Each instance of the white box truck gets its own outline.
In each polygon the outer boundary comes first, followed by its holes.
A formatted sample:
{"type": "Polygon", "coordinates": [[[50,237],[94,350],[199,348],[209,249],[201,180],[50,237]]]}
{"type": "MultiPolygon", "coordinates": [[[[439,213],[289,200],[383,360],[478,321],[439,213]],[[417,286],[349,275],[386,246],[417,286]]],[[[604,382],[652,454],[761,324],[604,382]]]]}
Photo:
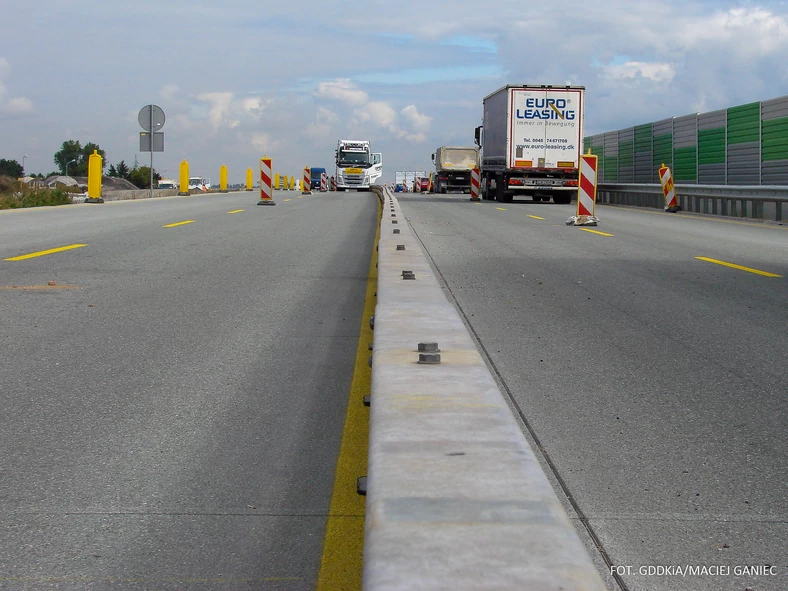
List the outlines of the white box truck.
{"type": "Polygon", "coordinates": [[[481,195],[483,199],[494,199],[501,202],[511,202],[515,196],[529,196],[536,201],[548,201],[551,197],[555,203],[569,204],[577,192],[579,159],[582,153],[584,102],[585,87],[578,86],[529,85],[508,85],[483,98],[483,124],[475,129],[476,142],[481,148],[481,195]]]}
{"type": "Polygon", "coordinates": [[[457,190],[470,193],[471,183],[471,171],[475,168],[479,168],[479,150],[475,147],[463,147],[441,146],[432,155],[432,160],[435,165],[435,171],[433,187],[434,193],[444,193],[457,190]]]}

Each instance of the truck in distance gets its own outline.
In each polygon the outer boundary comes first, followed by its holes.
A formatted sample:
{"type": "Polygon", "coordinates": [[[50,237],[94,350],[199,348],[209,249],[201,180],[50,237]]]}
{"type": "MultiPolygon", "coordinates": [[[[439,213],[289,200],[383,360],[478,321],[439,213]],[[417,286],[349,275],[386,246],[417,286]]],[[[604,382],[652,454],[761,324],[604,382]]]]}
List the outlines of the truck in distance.
{"type": "Polygon", "coordinates": [[[371,153],[370,143],[368,140],[339,140],[336,152],[336,175],[335,175],[337,190],[342,191],[349,189],[366,190],[382,176],[382,153],[371,153]]]}
{"type": "Polygon", "coordinates": [[[311,189],[315,189],[319,190],[321,187],[321,183],[322,175],[326,173],[326,169],[319,167],[312,167],[310,172],[311,178],[311,189]]]}
{"type": "Polygon", "coordinates": [[[580,86],[527,85],[506,85],[483,99],[483,124],[476,128],[475,139],[481,150],[481,195],[483,199],[494,199],[501,202],[511,202],[514,196],[530,196],[535,201],[548,201],[551,197],[555,203],[568,204],[577,190],[579,164],[582,148],[585,87],[580,86]]]}
{"type": "Polygon", "coordinates": [[[475,147],[463,147],[441,146],[432,155],[432,160],[435,165],[435,171],[433,187],[434,193],[445,193],[452,191],[470,192],[471,186],[471,170],[479,168],[479,149],[475,147]]]}

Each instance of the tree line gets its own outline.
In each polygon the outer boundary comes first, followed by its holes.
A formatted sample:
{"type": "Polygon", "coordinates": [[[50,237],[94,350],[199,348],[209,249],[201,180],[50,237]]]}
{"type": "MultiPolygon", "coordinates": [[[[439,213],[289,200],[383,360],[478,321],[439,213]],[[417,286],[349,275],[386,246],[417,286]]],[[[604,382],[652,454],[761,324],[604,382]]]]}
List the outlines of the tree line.
{"type": "MultiPolygon", "coordinates": [[[[55,153],[53,159],[58,170],[49,173],[47,176],[67,175],[73,177],[86,177],[88,173],[89,158],[96,151],[102,158],[102,174],[107,165],[106,153],[99,145],[89,141],[83,145],[77,140],[68,140],[63,142],[60,149],[55,153]]],[[[116,164],[111,164],[106,174],[110,177],[126,179],[140,189],[150,188],[150,166],[135,166],[131,168],[122,160],[116,164]]],[[[23,166],[17,160],[9,159],[0,159],[0,176],[7,176],[13,178],[21,178],[25,172],[23,166]]],[[[154,168],[153,175],[156,183],[161,179],[161,175],[154,168]]],[[[40,178],[45,178],[43,174],[30,175],[40,178]]]]}

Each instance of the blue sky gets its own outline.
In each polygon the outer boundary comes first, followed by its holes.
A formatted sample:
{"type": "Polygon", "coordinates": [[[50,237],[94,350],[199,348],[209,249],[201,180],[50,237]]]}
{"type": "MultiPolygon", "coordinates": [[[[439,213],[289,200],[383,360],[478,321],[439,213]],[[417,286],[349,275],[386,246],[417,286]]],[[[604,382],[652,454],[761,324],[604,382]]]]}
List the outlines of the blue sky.
{"type": "Polygon", "coordinates": [[[608,0],[592,4],[569,0],[545,10],[544,3],[512,1],[482,3],[463,0],[423,2],[370,0],[362,4],[331,1],[294,0],[287,2],[228,0],[222,3],[174,0],[137,0],[127,3],[92,0],[5,0],[2,13],[7,25],[0,43],[0,158],[25,159],[27,171],[47,173],[55,168],[51,157],[65,139],[96,142],[107,151],[109,162],[146,163],[150,155],[138,152],[137,111],[148,103],[160,105],[167,115],[165,153],[155,155],[155,166],[166,176],[177,176],[178,162],[188,159],[192,172],[218,179],[220,165],[227,164],[231,182],[240,182],[263,154],[273,157],[275,170],[296,176],[303,165],[331,167],[338,138],[369,139],[384,156],[384,180],[392,180],[395,170],[429,170],[431,152],[442,144],[473,144],[473,128],[481,122],[482,98],[507,83],[586,85],[585,135],[699,111],[706,111],[788,94],[788,5],[783,1],[745,2],[608,0]]]}

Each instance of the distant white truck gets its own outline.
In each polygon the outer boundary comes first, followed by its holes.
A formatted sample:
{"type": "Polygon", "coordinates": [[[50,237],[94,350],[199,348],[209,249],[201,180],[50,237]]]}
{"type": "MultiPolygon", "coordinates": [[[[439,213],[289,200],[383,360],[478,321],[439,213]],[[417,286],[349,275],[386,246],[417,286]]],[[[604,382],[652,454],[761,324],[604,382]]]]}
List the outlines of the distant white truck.
{"type": "Polygon", "coordinates": [[[193,177],[190,177],[188,181],[188,185],[189,190],[197,189],[205,191],[209,190],[211,187],[211,182],[210,178],[204,177],[197,176],[193,177]]]}
{"type": "Polygon", "coordinates": [[[372,153],[369,140],[339,140],[336,152],[336,173],[335,178],[338,191],[344,191],[348,189],[366,190],[382,176],[382,153],[372,153]]]}
{"type": "Polygon", "coordinates": [[[435,173],[433,181],[433,193],[445,193],[452,191],[470,192],[471,184],[471,170],[479,168],[479,149],[475,147],[463,147],[441,146],[432,154],[432,160],[435,165],[435,173]]]}
{"type": "Polygon", "coordinates": [[[476,128],[476,142],[481,148],[481,195],[483,199],[494,199],[501,202],[511,202],[514,196],[529,196],[537,201],[553,199],[555,203],[568,204],[577,191],[579,162],[582,151],[585,88],[580,86],[522,85],[506,85],[483,99],[483,125],[476,128]]]}

